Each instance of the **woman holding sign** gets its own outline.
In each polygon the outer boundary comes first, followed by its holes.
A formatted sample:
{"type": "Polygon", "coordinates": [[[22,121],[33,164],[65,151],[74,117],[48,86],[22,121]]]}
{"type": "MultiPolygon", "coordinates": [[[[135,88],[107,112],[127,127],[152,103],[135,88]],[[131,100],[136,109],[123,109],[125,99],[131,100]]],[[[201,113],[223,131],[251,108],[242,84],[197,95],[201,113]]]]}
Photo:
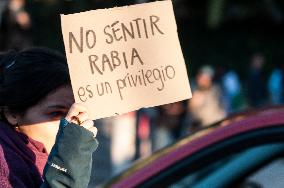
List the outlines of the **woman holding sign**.
{"type": "Polygon", "coordinates": [[[92,154],[96,149],[98,144],[95,138],[97,130],[93,125],[93,121],[89,119],[87,109],[83,106],[74,102],[66,60],[63,56],[47,49],[39,48],[33,48],[18,53],[14,52],[0,55],[0,105],[1,109],[0,132],[0,183],[1,187],[18,187],[22,188],[27,187],[87,187],[89,182],[92,163],[92,154]]]}

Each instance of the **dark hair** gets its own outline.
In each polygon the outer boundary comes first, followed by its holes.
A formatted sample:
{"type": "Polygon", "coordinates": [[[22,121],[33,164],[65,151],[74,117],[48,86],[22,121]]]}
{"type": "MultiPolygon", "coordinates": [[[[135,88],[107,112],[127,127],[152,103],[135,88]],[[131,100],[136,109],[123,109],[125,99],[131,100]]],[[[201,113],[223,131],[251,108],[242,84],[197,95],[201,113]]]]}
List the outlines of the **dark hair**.
{"type": "Polygon", "coordinates": [[[8,109],[10,113],[24,114],[28,108],[33,106],[42,100],[45,96],[63,85],[70,85],[70,80],[67,63],[65,57],[59,53],[46,48],[32,48],[17,52],[13,51],[0,55],[0,104],[2,116],[3,118],[3,110],[4,108],[8,109]]]}

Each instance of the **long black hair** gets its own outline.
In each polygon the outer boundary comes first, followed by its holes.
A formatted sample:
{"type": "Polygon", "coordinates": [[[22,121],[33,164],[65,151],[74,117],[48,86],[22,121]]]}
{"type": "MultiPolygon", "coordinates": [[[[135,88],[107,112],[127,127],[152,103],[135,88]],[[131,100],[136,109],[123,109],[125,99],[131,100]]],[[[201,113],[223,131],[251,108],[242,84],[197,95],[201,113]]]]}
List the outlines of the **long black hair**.
{"type": "Polygon", "coordinates": [[[11,113],[20,114],[24,114],[28,108],[33,106],[40,102],[45,96],[63,85],[70,85],[70,80],[66,58],[58,52],[45,48],[31,48],[19,52],[11,51],[0,55],[0,104],[2,119],[3,117],[3,108],[7,109],[11,113]]]}

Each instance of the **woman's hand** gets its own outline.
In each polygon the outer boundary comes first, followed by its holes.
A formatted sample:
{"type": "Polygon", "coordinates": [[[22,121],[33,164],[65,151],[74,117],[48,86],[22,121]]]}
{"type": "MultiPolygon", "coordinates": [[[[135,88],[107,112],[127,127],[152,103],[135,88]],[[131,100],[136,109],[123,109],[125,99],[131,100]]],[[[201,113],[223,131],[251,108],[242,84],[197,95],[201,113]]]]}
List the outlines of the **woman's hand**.
{"type": "Polygon", "coordinates": [[[83,105],[79,103],[74,103],[69,110],[69,111],[65,118],[68,122],[71,122],[76,124],[85,128],[93,133],[94,137],[96,137],[97,133],[97,129],[94,125],[94,122],[90,119],[89,118],[87,111],[88,111],[86,107],[83,105]]]}
{"type": "Polygon", "coordinates": [[[88,187],[90,180],[92,169],[92,157],[94,152],[98,146],[97,138],[93,138],[97,135],[97,129],[94,125],[93,121],[88,117],[87,109],[83,104],[74,103],[69,110],[65,118],[61,120],[61,122],[59,130],[54,147],[52,149],[43,173],[44,183],[40,188],[53,187],[88,187]],[[69,123],[65,122],[68,121],[69,123]]]}

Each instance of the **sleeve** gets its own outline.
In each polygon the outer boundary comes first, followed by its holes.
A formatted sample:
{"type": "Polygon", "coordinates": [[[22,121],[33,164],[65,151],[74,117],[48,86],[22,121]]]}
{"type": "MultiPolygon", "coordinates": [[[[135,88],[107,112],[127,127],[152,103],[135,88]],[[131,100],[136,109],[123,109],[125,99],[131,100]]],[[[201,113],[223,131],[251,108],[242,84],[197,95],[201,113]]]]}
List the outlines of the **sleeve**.
{"type": "Polygon", "coordinates": [[[78,188],[83,188],[87,187],[90,180],[92,165],[92,154],[96,149],[98,145],[97,140],[93,137],[93,133],[82,127],[72,123],[69,123],[66,119],[62,119],[60,123],[60,127],[57,136],[55,144],[52,149],[50,154],[46,165],[44,169],[43,176],[44,182],[40,188],[63,188],[67,187],[78,188]]]}

